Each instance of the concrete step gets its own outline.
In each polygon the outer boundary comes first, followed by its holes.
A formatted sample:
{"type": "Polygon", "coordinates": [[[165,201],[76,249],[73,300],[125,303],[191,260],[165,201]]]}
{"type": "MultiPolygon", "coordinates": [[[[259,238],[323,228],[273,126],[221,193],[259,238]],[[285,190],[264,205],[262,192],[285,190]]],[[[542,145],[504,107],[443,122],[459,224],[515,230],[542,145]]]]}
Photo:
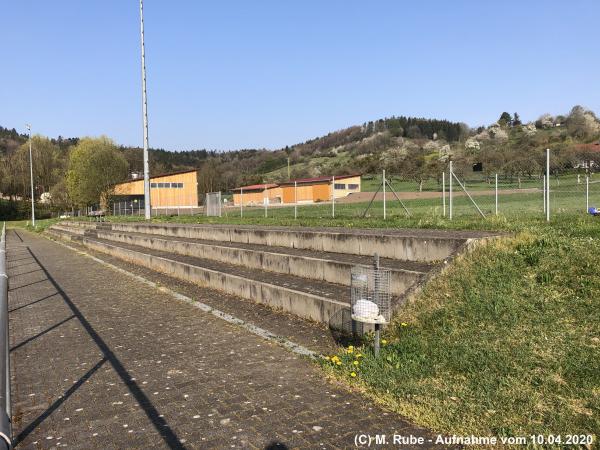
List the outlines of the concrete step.
{"type": "MultiPolygon", "coordinates": [[[[213,260],[219,262],[277,273],[292,275],[309,279],[329,282],[349,286],[351,268],[356,265],[369,266],[373,263],[372,257],[281,247],[269,247],[261,245],[211,241],[185,238],[169,237],[139,233],[128,233],[99,228],[95,229],[88,229],[76,227],[61,226],[56,228],[65,231],[70,231],[80,235],[84,233],[89,236],[111,241],[135,245],[150,249],[213,260]]],[[[380,261],[382,267],[390,269],[390,288],[393,295],[401,296],[424,278],[436,265],[428,263],[395,260],[383,257],[380,261]]]]}
{"type": "Polygon", "coordinates": [[[195,239],[206,241],[216,241],[220,243],[237,243],[261,245],[272,247],[280,247],[367,256],[372,257],[376,252],[380,257],[407,261],[440,262],[459,252],[475,240],[495,235],[493,233],[479,232],[449,231],[418,229],[354,229],[332,228],[279,227],[201,224],[160,224],[139,222],[117,223],[101,223],[72,221],[73,226],[90,229],[111,227],[113,231],[195,239]]]}
{"type": "Polygon", "coordinates": [[[337,284],[303,278],[287,274],[276,274],[236,265],[224,263],[213,260],[151,249],[145,247],[93,237],[84,234],[70,232],[66,226],[55,226],[48,230],[50,234],[61,239],[78,241],[87,247],[169,275],[176,278],[219,290],[290,312],[300,317],[328,324],[331,328],[348,330],[350,322],[349,287],[337,284]]]}

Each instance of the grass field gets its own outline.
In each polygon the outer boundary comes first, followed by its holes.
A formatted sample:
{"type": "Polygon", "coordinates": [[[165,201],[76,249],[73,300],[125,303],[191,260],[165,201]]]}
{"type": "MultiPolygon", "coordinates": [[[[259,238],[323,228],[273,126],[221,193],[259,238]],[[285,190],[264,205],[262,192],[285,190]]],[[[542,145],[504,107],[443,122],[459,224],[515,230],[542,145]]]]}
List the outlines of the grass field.
{"type": "Polygon", "coordinates": [[[379,358],[374,357],[369,346],[340,352],[340,365],[327,360],[323,365],[329,373],[362,390],[377,401],[421,424],[444,433],[487,435],[526,435],[533,434],[600,433],[600,294],[600,244],[597,231],[575,221],[571,227],[542,228],[531,224],[531,230],[488,244],[463,257],[429,285],[416,301],[402,310],[385,333],[386,343],[379,358]]]}

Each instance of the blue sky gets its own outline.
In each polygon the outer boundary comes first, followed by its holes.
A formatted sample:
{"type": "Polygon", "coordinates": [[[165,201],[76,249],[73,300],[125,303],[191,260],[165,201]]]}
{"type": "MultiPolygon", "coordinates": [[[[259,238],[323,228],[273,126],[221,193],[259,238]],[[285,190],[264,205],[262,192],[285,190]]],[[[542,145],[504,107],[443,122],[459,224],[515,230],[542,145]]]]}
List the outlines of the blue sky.
{"type": "MultiPolygon", "coordinates": [[[[474,126],[495,121],[502,111],[518,112],[524,120],[533,120],[543,113],[564,113],[578,103],[600,112],[600,63],[597,29],[600,18],[600,1],[507,1],[503,2],[463,1],[423,1],[419,2],[334,0],[272,1],[182,1],[144,0],[151,146],[174,150],[196,149],[277,148],[309,139],[340,128],[392,115],[411,115],[462,121],[474,126]]],[[[135,0],[2,0],[1,9],[0,125],[24,131],[24,123],[31,122],[35,132],[51,136],[107,135],[124,145],[142,144],[139,44],[139,3],[135,0]]]]}

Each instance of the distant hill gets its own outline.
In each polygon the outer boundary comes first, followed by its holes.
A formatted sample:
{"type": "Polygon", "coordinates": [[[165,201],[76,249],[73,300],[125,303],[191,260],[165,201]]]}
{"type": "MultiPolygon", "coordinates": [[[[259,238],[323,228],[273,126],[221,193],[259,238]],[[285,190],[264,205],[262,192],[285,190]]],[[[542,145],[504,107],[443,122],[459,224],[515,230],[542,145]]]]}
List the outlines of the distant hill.
{"type": "MultiPolygon", "coordinates": [[[[546,113],[534,122],[522,123],[517,113],[502,112],[498,121],[486,127],[471,129],[466,124],[444,120],[400,116],[381,119],[335,131],[319,137],[272,151],[264,149],[245,149],[219,152],[203,149],[188,151],[167,151],[163,149],[152,149],[150,155],[151,173],[155,174],[197,168],[200,173],[199,191],[228,190],[241,185],[285,180],[291,178],[356,173],[377,173],[384,168],[390,172],[411,177],[419,183],[431,176],[438,175],[450,157],[455,161],[455,170],[460,171],[480,162],[485,173],[496,172],[518,177],[539,175],[543,165],[543,150],[548,147],[555,149],[553,163],[556,167],[569,168],[580,165],[578,161],[596,159],[600,152],[591,151],[598,147],[582,147],[578,144],[589,144],[600,140],[600,123],[593,112],[577,105],[566,115],[552,116],[546,113]]],[[[27,193],[23,155],[20,163],[13,161],[18,149],[28,138],[12,129],[0,127],[0,158],[5,162],[0,168],[0,191],[2,191],[2,170],[13,170],[11,184],[4,192],[9,192],[13,186],[20,186],[19,195],[27,193]]],[[[65,173],[69,150],[79,139],[59,137],[50,139],[60,150],[54,170],[65,173]]],[[[121,147],[131,172],[140,172],[143,168],[141,147],[121,147]]]]}

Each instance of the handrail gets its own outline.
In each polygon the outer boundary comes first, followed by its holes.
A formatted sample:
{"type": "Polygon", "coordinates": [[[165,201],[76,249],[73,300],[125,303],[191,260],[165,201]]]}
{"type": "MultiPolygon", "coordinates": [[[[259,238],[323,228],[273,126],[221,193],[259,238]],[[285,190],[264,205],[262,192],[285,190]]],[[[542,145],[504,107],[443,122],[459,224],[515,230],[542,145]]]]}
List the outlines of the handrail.
{"type": "Polygon", "coordinates": [[[4,222],[0,236],[0,409],[0,449],[12,449],[11,407],[9,345],[8,320],[8,277],[6,267],[6,225],[4,222]]]}

